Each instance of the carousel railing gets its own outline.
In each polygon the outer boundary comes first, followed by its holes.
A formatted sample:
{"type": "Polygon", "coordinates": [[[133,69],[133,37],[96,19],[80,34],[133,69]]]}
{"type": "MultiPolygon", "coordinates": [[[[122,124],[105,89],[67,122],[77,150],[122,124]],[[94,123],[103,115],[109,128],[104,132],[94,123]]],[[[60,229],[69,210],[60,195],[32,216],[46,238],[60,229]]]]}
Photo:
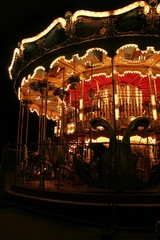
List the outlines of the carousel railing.
{"type": "MultiPolygon", "coordinates": [[[[62,191],[90,191],[94,189],[96,191],[108,191],[108,188],[113,186],[119,188],[117,183],[109,183],[109,185],[103,186],[96,184],[102,177],[108,179],[108,175],[110,171],[116,175],[120,170],[122,173],[126,166],[121,166],[122,164],[130,164],[129,168],[138,183],[136,187],[131,186],[131,189],[135,189],[143,183],[150,189],[150,180],[156,175],[157,180],[154,187],[159,184],[158,172],[160,160],[160,147],[159,143],[155,144],[131,143],[130,145],[132,152],[128,157],[126,163],[121,158],[125,156],[121,153],[120,147],[121,143],[117,143],[118,150],[112,165],[109,164],[110,158],[109,159],[110,150],[108,147],[108,143],[104,142],[100,143],[98,147],[100,146],[100,150],[92,148],[90,144],[82,143],[77,146],[73,142],[69,142],[62,145],[58,143],[53,143],[49,146],[45,146],[45,153],[43,148],[41,152],[28,150],[27,155],[23,147],[23,153],[16,152],[16,146],[15,148],[8,146],[6,150],[7,152],[7,169],[11,164],[16,166],[12,168],[15,180],[11,183],[17,186],[22,186],[26,188],[37,189],[44,191],[54,191],[58,189],[62,191]],[[15,158],[19,153],[22,158],[17,162],[15,158]],[[77,164],[80,169],[77,169],[76,160],[81,161],[77,164]],[[100,155],[97,151],[101,151],[100,155]]],[[[116,178],[111,178],[110,181],[116,181],[116,178]]],[[[129,149],[126,143],[125,149],[129,149]]],[[[123,191],[127,190],[125,185],[123,191]]]]}

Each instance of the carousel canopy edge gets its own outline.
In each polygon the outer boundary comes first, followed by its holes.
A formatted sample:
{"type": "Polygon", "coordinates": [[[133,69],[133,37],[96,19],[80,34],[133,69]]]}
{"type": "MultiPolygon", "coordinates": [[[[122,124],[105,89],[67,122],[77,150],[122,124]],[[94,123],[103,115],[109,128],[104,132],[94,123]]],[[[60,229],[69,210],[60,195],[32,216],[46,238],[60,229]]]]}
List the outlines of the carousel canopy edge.
{"type": "Polygon", "coordinates": [[[117,41],[117,37],[123,39],[126,37],[132,38],[135,36],[149,36],[160,37],[160,5],[157,0],[150,0],[149,4],[144,1],[137,1],[122,8],[110,11],[101,12],[97,12],[82,10],[77,11],[73,14],[69,11],[65,13],[65,18],[56,18],[44,31],[33,37],[25,39],[18,43],[18,47],[14,51],[11,64],[9,67],[9,73],[10,77],[16,84],[17,80],[23,71],[38,60],[40,62],[41,58],[44,62],[45,56],[52,55],[58,51],[63,54],[63,50],[71,46],[75,46],[79,44],[94,42],[101,40],[113,40],[117,41]]]}

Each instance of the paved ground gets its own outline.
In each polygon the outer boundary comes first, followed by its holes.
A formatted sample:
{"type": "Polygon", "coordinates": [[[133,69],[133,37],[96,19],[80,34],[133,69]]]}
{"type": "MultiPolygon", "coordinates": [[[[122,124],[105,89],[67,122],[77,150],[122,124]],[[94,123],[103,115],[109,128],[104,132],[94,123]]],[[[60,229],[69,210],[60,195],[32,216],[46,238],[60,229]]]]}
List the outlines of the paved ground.
{"type": "Polygon", "coordinates": [[[107,240],[111,239],[116,240],[156,240],[154,231],[140,231],[133,229],[134,230],[128,229],[117,229],[114,231],[115,233],[111,238],[107,237],[107,232],[102,229],[95,227],[84,226],[70,223],[62,221],[58,221],[49,217],[41,215],[36,215],[36,214],[19,209],[16,208],[3,206],[4,207],[0,207],[0,240],[8,240],[12,239],[21,240],[52,240],[107,240]]]}
{"type": "Polygon", "coordinates": [[[21,211],[22,210],[11,208],[0,208],[0,240],[11,240],[9,239],[24,240],[52,240],[50,239],[58,240],[83,240],[88,239],[94,240],[99,239],[101,233],[100,230],[88,228],[81,226],[73,225],[68,223],[60,222],[46,218],[48,217],[37,216],[33,214],[21,211]]]}
{"type": "MultiPolygon", "coordinates": [[[[115,228],[111,237],[107,236],[107,231],[101,228],[90,226],[86,226],[78,224],[70,223],[67,221],[58,220],[45,215],[33,213],[28,211],[1,203],[0,206],[0,240],[8,240],[12,239],[21,240],[66,240],[123,240],[159,240],[156,238],[155,229],[150,230],[134,229],[121,229],[115,228]]],[[[10,177],[10,181],[6,181],[6,185],[10,184],[11,180],[10,177]]]]}

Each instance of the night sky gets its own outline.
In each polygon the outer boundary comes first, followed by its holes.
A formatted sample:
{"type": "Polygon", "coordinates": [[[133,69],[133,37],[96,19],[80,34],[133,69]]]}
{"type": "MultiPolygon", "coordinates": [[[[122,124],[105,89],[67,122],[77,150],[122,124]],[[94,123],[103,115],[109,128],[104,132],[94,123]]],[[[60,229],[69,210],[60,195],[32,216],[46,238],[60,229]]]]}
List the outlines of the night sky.
{"type": "Polygon", "coordinates": [[[7,1],[3,1],[3,6],[1,9],[0,17],[1,29],[1,36],[0,41],[1,45],[0,52],[0,97],[1,109],[0,122],[1,120],[0,128],[1,144],[8,142],[16,142],[18,113],[19,103],[13,87],[12,82],[9,78],[8,69],[11,63],[12,58],[14,49],[17,47],[18,42],[24,38],[31,37],[37,34],[42,31],[52,23],[52,21],[58,17],[63,17],[67,11],[71,11],[73,13],[78,10],[104,11],[117,9],[125,6],[135,1],[131,0],[110,0],[112,1],[104,0],[66,0],[56,1],[46,0],[42,1],[34,0],[23,1],[18,0],[9,2],[7,1]]]}

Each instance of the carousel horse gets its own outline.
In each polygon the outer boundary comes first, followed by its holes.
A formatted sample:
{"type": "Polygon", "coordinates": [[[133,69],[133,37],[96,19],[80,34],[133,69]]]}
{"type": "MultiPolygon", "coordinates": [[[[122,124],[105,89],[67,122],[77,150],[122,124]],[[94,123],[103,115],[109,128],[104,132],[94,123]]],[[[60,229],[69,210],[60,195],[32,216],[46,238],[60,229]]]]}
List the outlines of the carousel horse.
{"type": "Polygon", "coordinates": [[[91,165],[83,161],[81,156],[79,155],[75,155],[74,158],[74,163],[76,171],[78,175],[81,180],[89,185],[100,187],[105,187],[112,182],[110,182],[111,175],[113,175],[113,173],[111,173],[111,169],[113,169],[113,165],[115,156],[115,153],[116,139],[114,131],[112,127],[106,120],[99,118],[94,118],[96,119],[92,119],[90,123],[93,128],[95,129],[99,126],[101,126],[108,130],[110,137],[109,147],[107,147],[102,143],[90,143],[89,147],[93,150],[94,155],[93,157],[93,161],[91,161],[91,165]],[[98,161],[94,167],[93,169],[93,164],[97,158],[99,160],[98,161]]]}
{"type": "MultiPolygon", "coordinates": [[[[109,147],[103,150],[104,146],[103,143],[99,143],[91,144],[90,147],[93,151],[94,155],[93,159],[98,157],[101,164],[95,166],[97,174],[92,174],[93,169],[91,165],[85,162],[80,155],[74,155],[74,161],[75,167],[79,177],[82,181],[91,186],[106,188],[110,187],[118,189],[134,189],[149,188],[154,186],[160,182],[160,165],[156,163],[152,169],[152,163],[151,165],[150,174],[147,179],[141,179],[139,171],[138,164],[140,160],[140,155],[138,154],[138,150],[133,149],[130,139],[134,132],[139,131],[139,129],[143,129],[146,132],[150,125],[150,119],[145,117],[138,117],[129,124],[124,133],[122,141],[117,141],[114,129],[105,119],[99,118],[92,119],[90,123],[92,128],[96,128],[100,126],[108,131],[110,140],[109,147]]],[[[144,150],[147,148],[143,146],[143,150],[140,150],[142,155],[144,156],[144,150]]],[[[153,161],[153,153],[152,158],[147,159],[153,161]]]]}

